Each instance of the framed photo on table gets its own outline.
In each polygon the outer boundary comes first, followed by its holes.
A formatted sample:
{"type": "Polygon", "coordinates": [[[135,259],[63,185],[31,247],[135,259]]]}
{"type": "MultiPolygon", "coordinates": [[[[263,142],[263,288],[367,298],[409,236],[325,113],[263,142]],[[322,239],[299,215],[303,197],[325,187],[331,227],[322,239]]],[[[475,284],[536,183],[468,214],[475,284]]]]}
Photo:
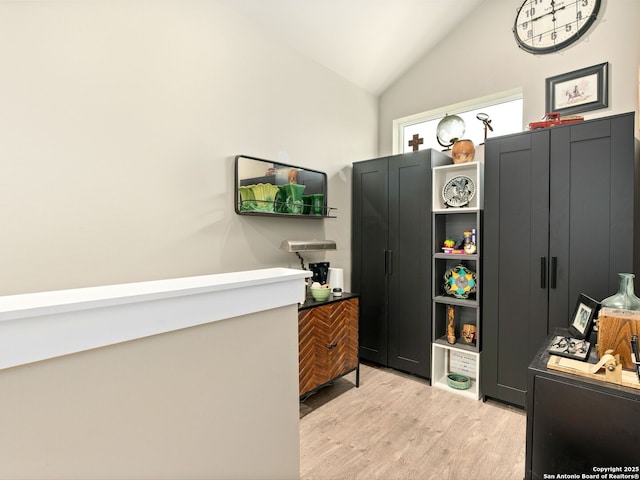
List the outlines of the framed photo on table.
{"type": "Polygon", "coordinates": [[[570,334],[577,339],[585,339],[590,335],[596,315],[600,307],[600,303],[584,294],[580,294],[572,317],[571,317],[568,329],[570,334]]]}
{"type": "Polygon", "coordinates": [[[608,62],[552,77],[546,78],[546,112],[557,112],[564,116],[608,107],[608,62]]]}
{"type": "Polygon", "coordinates": [[[598,302],[584,294],[580,294],[573,314],[568,327],[569,336],[555,336],[548,346],[548,350],[551,354],[583,361],[587,361],[591,348],[591,344],[588,339],[592,329],[593,323],[600,306],[598,302]]]}

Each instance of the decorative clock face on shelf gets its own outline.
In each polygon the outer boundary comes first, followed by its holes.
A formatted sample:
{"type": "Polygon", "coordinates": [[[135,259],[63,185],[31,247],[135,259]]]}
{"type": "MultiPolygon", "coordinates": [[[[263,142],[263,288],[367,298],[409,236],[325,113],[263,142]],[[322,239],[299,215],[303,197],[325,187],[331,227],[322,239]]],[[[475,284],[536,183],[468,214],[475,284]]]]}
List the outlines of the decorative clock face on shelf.
{"type": "Polygon", "coordinates": [[[523,50],[536,54],[543,54],[557,51],[570,45],[584,35],[596,19],[602,0],[525,0],[517,13],[513,29],[516,41],[523,50]]]}

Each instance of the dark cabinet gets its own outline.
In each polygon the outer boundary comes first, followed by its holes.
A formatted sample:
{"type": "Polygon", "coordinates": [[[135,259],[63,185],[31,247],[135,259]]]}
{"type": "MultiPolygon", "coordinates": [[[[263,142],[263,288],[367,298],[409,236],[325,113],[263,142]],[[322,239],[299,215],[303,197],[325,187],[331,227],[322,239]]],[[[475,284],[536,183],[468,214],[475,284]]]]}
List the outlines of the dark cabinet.
{"type": "Polygon", "coordinates": [[[360,294],[359,354],[362,359],[426,377],[430,377],[431,305],[431,162],[451,162],[443,153],[429,150],[353,163],[352,239],[352,288],[360,294]]]}
{"type": "Polygon", "coordinates": [[[633,272],[634,220],[638,212],[634,205],[634,114],[626,114],[490,139],[486,142],[483,271],[483,336],[482,388],[485,395],[524,407],[527,384],[527,368],[542,341],[556,327],[566,327],[580,292],[599,301],[617,291],[618,272],[633,272]]]}
{"type": "MultiPolygon", "coordinates": [[[[528,368],[527,417],[525,479],[536,479],[550,478],[550,475],[585,478],[598,473],[598,468],[617,468],[616,474],[627,474],[619,478],[635,478],[640,472],[638,462],[638,446],[640,442],[640,431],[637,427],[640,416],[640,390],[617,385],[600,380],[587,378],[547,369],[549,357],[546,346],[551,341],[549,336],[528,368]]],[[[568,334],[559,329],[554,334],[568,334]]]]}

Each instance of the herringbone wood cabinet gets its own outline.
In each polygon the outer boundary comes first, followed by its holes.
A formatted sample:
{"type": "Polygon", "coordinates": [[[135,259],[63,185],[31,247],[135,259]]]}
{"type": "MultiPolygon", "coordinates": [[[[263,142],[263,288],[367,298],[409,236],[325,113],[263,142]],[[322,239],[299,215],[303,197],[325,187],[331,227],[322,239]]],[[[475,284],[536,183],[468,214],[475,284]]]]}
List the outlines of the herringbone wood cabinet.
{"type": "Polygon", "coordinates": [[[353,297],[305,309],[299,310],[299,392],[301,396],[331,381],[356,369],[358,365],[358,331],[359,301],[357,297],[353,297]]]}

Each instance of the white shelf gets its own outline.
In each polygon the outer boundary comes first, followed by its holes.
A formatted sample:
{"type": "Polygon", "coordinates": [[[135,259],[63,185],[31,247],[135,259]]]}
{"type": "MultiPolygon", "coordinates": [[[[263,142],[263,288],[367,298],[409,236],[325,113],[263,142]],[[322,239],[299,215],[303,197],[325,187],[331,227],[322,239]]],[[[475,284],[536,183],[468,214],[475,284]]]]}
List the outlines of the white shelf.
{"type": "Polygon", "coordinates": [[[479,400],[482,395],[479,381],[480,375],[480,359],[481,353],[464,350],[455,347],[436,343],[432,343],[432,373],[431,386],[441,389],[475,400],[479,400]],[[456,373],[468,376],[471,380],[471,384],[470,388],[465,390],[455,389],[451,387],[447,384],[447,375],[450,373],[456,373]],[[462,365],[454,371],[450,366],[453,365],[462,365]],[[451,358],[452,351],[455,356],[453,362],[451,358]]]}
{"type": "Polygon", "coordinates": [[[433,167],[433,179],[432,198],[433,212],[442,213],[462,212],[466,211],[470,212],[477,211],[483,207],[483,193],[481,188],[483,180],[483,164],[478,161],[465,163],[448,165],[433,167]],[[475,184],[476,190],[475,194],[467,206],[463,207],[447,207],[442,197],[442,191],[447,182],[460,175],[467,176],[472,179],[475,184]]]}
{"type": "Polygon", "coordinates": [[[432,386],[472,399],[477,400],[482,397],[480,371],[480,343],[482,334],[481,323],[480,297],[481,281],[477,283],[475,295],[468,299],[461,299],[444,294],[441,287],[441,279],[446,270],[457,262],[461,263],[475,271],[477,279],[481,279],[481,256],[482,228],[481,223],[483,200],[484,163],[477,161],[465,163],[445,165],[433,167],[432,202],[433,229],[432,252],[433,289],[432,300],[432,363],[431,382],[432,386]],[[469,204],[463,207],[447,207],[442,197],[443,187],[452,179],[461,175],[469,177],[475,183],[475,193],[469,204]],[[448,254],[441,251],[443,241],[449,237],[459,241],[463,232],[476,229],[476,245],[478,254],[448,254]],[[456,336],[460,337],[463,324],[476,325],[477,343],[467,344],[460,341],[450,345],[446,340],[447,306],[455,306],[454,325],[456,336]],[[448,373],[456,373],[468,376],[471,380],[471,388],[464,390],[456,389],[449,386],[447,382],[448,373]]]}

